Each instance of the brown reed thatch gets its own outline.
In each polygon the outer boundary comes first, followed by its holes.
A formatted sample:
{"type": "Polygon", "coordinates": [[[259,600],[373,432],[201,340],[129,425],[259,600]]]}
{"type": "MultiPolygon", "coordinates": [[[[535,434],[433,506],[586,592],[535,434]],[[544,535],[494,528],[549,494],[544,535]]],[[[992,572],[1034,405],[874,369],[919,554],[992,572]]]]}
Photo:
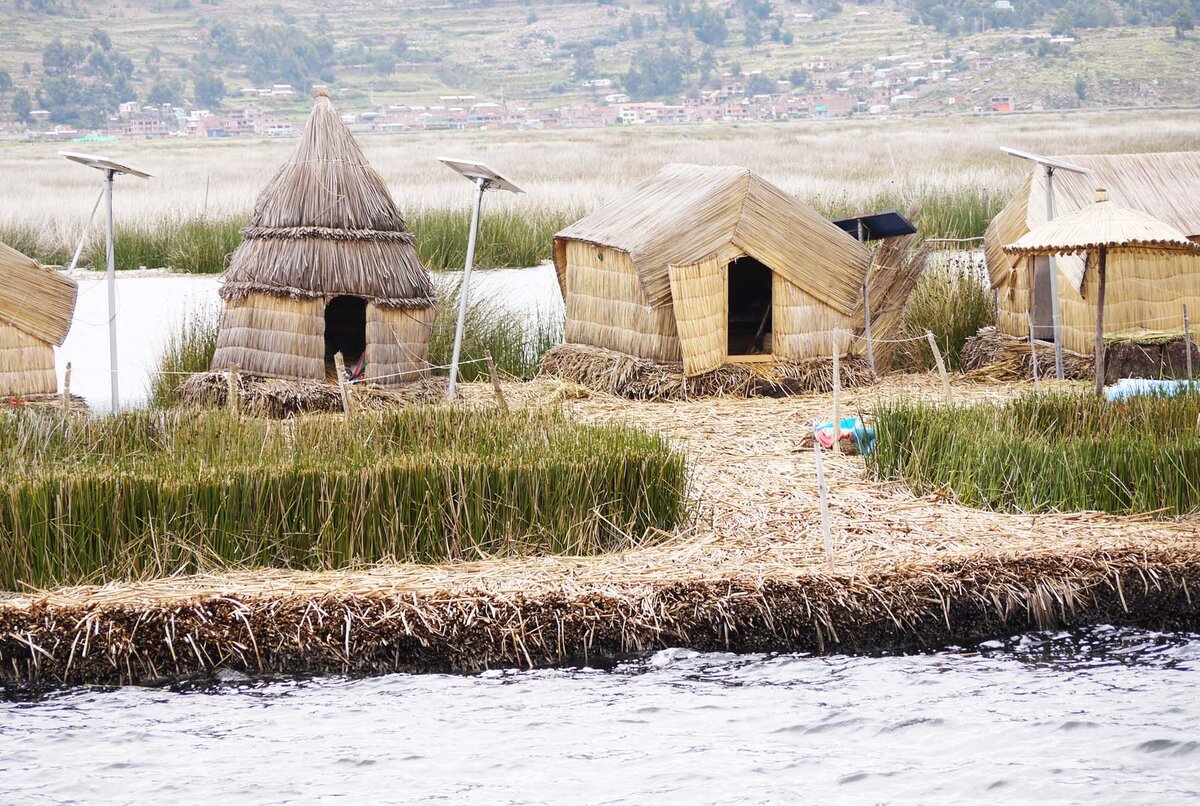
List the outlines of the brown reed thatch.
{"type": "Polygon", "coordinates": [[[869,254],[857,241],[809,207],[744,167],[669,164],[628,194],[614,200],[555,235],[554,260],[564,294],[566,290],[566,242],[581,241],[629,253],[650,306],[669,305],[672,295],[668,267],[692,265],[730,246],[767,265],[791,283],[843,314],[850,314],[861,306],[861,284],[869,264],[869,254]]]}
{"type": "MultiPolygon", "coordinates": [[[[985,235],[987,267],[998,296],[1000,332],[1027,338],[1029,331],[1029,315],[1036,310],[1035,272],[1058,271],[1063,343],[1065,348],[1084,354],[1094,350],[1097,282],[1087,282],[1087,258],[1077,254],[1048,257],[1032,257],[1004,253],[1004,247],[1015,243],[1032,230],[1046,223],[1046,179],[1042,168],[1033,168],[1019,192],[991,223],[985,235]]],[[[1060,157],[1091,171],[1086,176],[1060,170],[1053,175],[1056,219],[1092,205],[1095,187],[1106,187],[1112,203],[1154,217],[1192,240],[1200,239],[1200,152],[1060,157]]],[[[1182,334],[1182,307],[1200,309],[1200,256],[1151,254],[1143,249],[1109,255],[1104,323],[1105,333],[1145,330],[1172,330],[1182,334]]]]}
{"type": "MultiPolygon", "coordinates": [[[[551,349],[543,358],[539,374],[576,384],[594,390],[634,400],[665,401],[717,397],[780,397],[829,391],[833,386],[832,359],[815,359],[754,364],[726,364],[713,371],[686,377],[681,362],[659,362],[588,345],[564,344],[551,349]]],[[[845,388],[870,384],[873,378],[865,360],[856,356],[847,356],[841,363],[841,383],[845,388]]]]}
{"type": "MultiPolygon", "coordinates": [[[[1031,347],[1028,340],[1001,333],[996,327],[985,327],[965,342],[961,353],[962,369],[972,377],[998,380],[1033,379],[1033,359],[1031,347]]],[[[1064,350],[1063,357],[1065,380],[1087,380],[1092,378],[1094,362],[1091,357],[1064,350]]],[[[1040,345],[1037,356],[1039,377],[1045,379],[1054,377],[1055,369],[1053,346],[1040,345]]]]}
{"type": "Polygon", "coordinates": [[[5,245],[0,243],[0,325],[12,326],[39,341],[55,346],[61,346],[71,326],[78,290],[75,281],[5,245]]]}
{"type": "Polygon", "coordinates": [[[412,236],[382,177],[370,166],[362,150],[333,107],[325,88],[314,89],[314,107],[297,149],[257,197],[250,227],[243,230],[244,241],[232,256],[220,295],[227,300],[239,300],[256,291],[299,298],[323,298],[339,295],[360,296],[382,307],[432,307],[435,293],[428,273],[419,261],[412,236]]]}
{"type": "MultiPolygon", "coordinates": [[[[321,381],[277,378],[238,373],[238,410],[250,415],[285,418],[302,414],[343,411],[343,403],[338,386],[321,381]]],[[[350,389],[351,405],[356,409],[380,410],[418,404],[434,403],[445,398],[445,379],[426,379],[400,388],[388,388],[372,384],[351,384],[350,389]]],[[[208,372],[191,375],[181,386],[180,391],[183,404],[199,408],[224,408],[228,403],[229,376],[227,372],[208,372]]]]}

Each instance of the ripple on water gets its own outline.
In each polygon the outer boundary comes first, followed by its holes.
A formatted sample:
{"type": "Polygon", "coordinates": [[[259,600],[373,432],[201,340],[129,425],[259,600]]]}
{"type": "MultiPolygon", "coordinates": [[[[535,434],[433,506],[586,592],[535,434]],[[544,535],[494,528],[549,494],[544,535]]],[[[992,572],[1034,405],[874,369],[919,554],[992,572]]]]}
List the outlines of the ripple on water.
{"type": "Polygon", "coordinates": [[[77,689],[30,702],[0,702],[0,788],[5,801],[295,803],[329,800],[401,803],[729,803],[866,801],[1089,801],[1166,802],[1200,795],[1200,745],[1194,729],[1200,718],[1200,638],[1191,635],[1099,628],[1016,636],[926,655],[881,657],[740,656],[672,649],[600,669],[497,671],[474,676],[436,675],[239,683],[196,691],[77,689]]]}

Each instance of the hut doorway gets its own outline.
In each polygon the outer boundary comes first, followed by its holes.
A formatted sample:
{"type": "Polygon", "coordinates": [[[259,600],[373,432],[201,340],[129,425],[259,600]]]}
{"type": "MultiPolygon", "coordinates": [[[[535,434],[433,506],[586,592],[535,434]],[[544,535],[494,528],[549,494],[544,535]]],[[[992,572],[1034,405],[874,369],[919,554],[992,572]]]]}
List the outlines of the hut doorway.
{"type": "Polygon", "coordinates": [[[728,356],[739,356],[771,354],[771,329],[773,273],[767,266],[751,257],[745,256],[732,261],[728,266],[728,356]]]}
{"type": "Polygon", "coordinates": [[[363,297],[345,296],[338,296],[329,300],[325,309],[324,326],[325,361],[328,367],[332,367],[336,353],[341,352],[349,370],[359,364],[364,355],[366,346],[366,301],[363,297]]]}
{"type": "Polygon", "coordinates": [[[1051,290],[1051,271],[1056,270],[1050,257],[1039,256],[1034,259],[1034,264],[1031,314],[1034,340],[1054,342],[1053,315],[1053,302],[1051,290]]]}

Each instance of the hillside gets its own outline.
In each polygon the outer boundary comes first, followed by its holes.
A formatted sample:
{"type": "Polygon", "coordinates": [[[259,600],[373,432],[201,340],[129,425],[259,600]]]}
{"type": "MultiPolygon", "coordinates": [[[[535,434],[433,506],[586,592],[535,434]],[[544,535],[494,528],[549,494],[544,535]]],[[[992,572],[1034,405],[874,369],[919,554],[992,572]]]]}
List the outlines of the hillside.
{"type": "Polygon", "coordinates": [[[124,102],[210,108],[255,104],[285,118],[301,115],[307,86],[318,81],[336,87],[343,109],[364,111],[388,104],[436,104],[444,96],[472,96],[479,101],[524,102],[533,109],[599,102],[618,93],[632,100],[671,99],[740,78],[742,93],[767,95],[782,92],[838,93],[858,100],[857,107],[921,113],[986,109],[990,97],[1010,96],[1016,109],[1200,104],[1199,37],[1192,29],[1200,2],[1192,0],[1093,3],[1053,0],[987,2],[920,0],[848,3],[775,0],[631,0],[627,2],[362,0],[341,3],[286,0],[268,4],[236,0],[127,0],[85,3],[80,0],[5,0],[0,11],[0,120],[30,120],[32,110],[48,109],[49,122],[96,128],[124,102]],[[261,97],[242,90],[292,84],[295,97],[261,97]]]}

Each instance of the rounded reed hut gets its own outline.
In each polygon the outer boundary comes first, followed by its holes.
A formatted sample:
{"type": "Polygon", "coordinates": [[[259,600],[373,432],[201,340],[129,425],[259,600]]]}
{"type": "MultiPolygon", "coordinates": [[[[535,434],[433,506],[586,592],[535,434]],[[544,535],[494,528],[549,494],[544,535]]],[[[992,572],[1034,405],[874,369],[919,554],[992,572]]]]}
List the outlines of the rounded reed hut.
{"type": "Polygon", "coordinates": [[[833,351],[846,352],[862,322],[862,286],[872,260],[868,249],[818,213],[744,167],[671,164],[627,194],[616,199],[555,235],[553,258],[566,308],[566,343],[602,348],[660,362],[681,362],[686,376],[701,375],[725,364],[830,357],[833,351]]]}
{"type": "MultiPolygon", "coordinates": [[[[1053,257],[1006,254],[1003,249],[1046,221],[1047,178],[1041,166],[1033,168],[1014,198],[992,221],[985,234],[986,263],[998,300],[997,330],[1002,334],[1028,339],[1031,319],[1035,339],[1053,342],[1053,328],[1050,271],[1058,272],[1063,349],[1086,356],[1094,352],[1097,292],[1096,271],[1087,272],[1086,257],[1075,255],[1053,257]]],[[[1095,156],[1068,156],[1057,158],[1089,170],[1088,175],[1056,170],[1053,180],[1055,219],[1092,205],[1096,187],[1105,187],[1112,203],[1139,211],[1170,225],[1194,241],[1200,241],[1200,152],[1095,156]]],[[[1124,249],[1108,255],[1104,327],[1105,341],[1161,340],[1183,334],[1183,306],[1187,304],[1195,337],[1196,322],[1200,317],[1200,256],[1124,249]]]]}
{"type": "Polygon", "coordinates": [[[326,89],[316,88],[312,113],[296,150],[257,197],[250,226],[243,231],[243,242],[232,255],[220,293],[226,304],[212,369],[225,371],[235,364],[246,373],[296,379],[327,379],[336,353],[342,352],[350,377],[393,386],[427,377],[430,338],[435,312],[435,292],[429,275],[417,256],[413,237],[381,176],[369,165],[361,149],[333,107],[326,89]]]}
{"type": "Polygon", "coordinates": [[[14,396],[23,397],[54,394],[58,390],[54,348],[62,345],[71,326],[79,288],[74,281],[5,245],[0,243],[0,396],[9,397],[14,396]]]}

